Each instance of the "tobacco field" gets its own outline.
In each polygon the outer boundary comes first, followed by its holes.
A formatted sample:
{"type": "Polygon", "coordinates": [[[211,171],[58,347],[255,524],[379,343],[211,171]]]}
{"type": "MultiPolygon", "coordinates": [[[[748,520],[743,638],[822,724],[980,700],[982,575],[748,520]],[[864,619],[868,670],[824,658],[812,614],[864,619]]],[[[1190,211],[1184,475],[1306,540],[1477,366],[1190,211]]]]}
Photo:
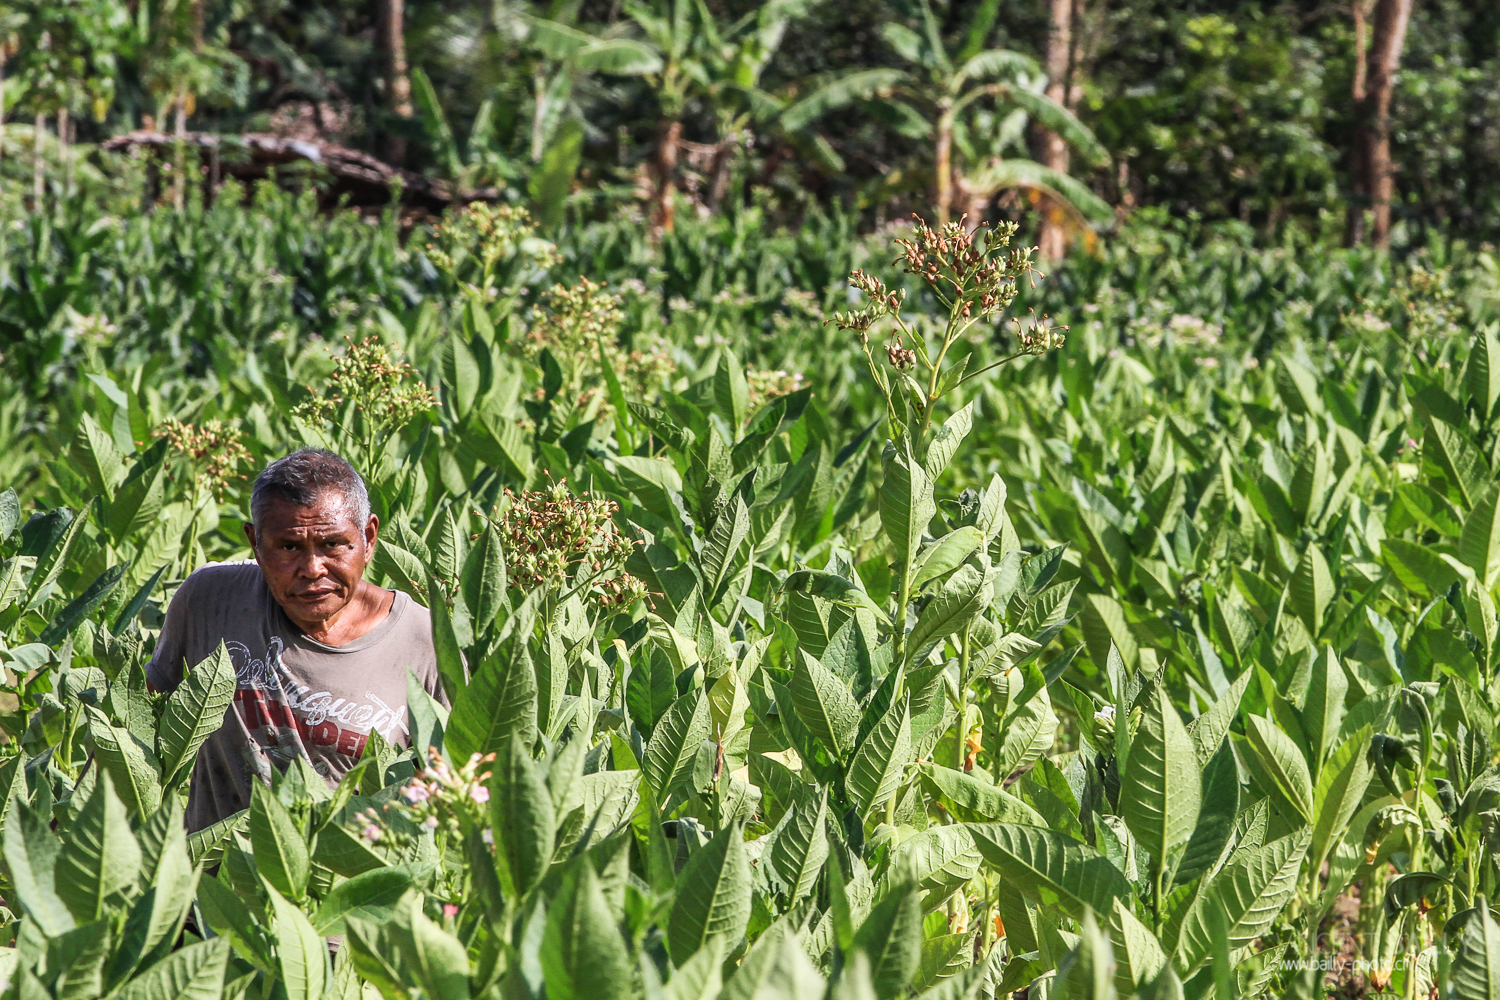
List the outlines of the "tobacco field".
{"type": "Polygon", "coordinates": [[[41,214],[5,229],[0,257],[0,846],[0,968],[9,998],[680,1000],[1067,998],[1500,997],[1500,616],[1500,265],[1485,251],[1431,249],[1397,262],[1373,251],[1271,246],[1141,225],[1045,271],[1011,229],[889,225],[870,233],[831,209],[788,234],[743,205],[650,239],[631,218],[538,229],[520,210],[476,206],[403,234],[394,215],[367,222],[265,186],[249,199],[125,219],[41,214]],[[203,561],[243,558],[250,478],[265,462],[303,444],[335,448],[364,473],[381,526],[371,577],[430,606],[449,711],[414,687],[407,751],[373,735],[338,789],[294,764],[226,822],[186,836],[181,817],[194,754],[233,702],[235,673],[222,649],[165,698],[147,690],[144,671],[173,591],[203,561]]]}

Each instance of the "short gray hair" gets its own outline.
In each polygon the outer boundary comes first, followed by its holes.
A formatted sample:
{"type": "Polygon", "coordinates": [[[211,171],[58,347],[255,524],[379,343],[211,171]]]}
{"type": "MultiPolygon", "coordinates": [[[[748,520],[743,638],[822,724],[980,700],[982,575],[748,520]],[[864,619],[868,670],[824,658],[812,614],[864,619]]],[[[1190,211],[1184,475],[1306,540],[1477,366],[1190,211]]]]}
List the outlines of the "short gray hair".
{"type": "Polygon", "coordinates": [[[330,491],[340,494],[357,529],[363,530],[370,517],[371,506],[366,485],[352,465],[334,452],[325,449],[303,448],[270,463],[255,479],[251,497],[251,521],[258,532],[268,505],[279,500],[302,508],[314,505],[323,494],[330,491]]]}

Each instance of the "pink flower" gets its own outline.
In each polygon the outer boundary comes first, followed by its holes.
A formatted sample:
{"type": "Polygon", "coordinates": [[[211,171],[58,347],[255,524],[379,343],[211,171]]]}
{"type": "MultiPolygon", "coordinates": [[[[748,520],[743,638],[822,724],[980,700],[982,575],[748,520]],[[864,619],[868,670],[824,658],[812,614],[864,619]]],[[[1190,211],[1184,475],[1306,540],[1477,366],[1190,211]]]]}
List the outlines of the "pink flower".
{"type": "Polygon", "coordinates": [[[373,824],[366,826],[363,832],[364,838],[371,842],[376,842],[380,839],[382,832],[380,828],[373,824]]]}
{"type": "Polygon", "coordinates": [[[423,827],[430,831],[435,830],[439,824],[439,822],[436,816],[429,815],[423,822],[423,827]]]}
{"type": "Polygon", "coordinates": [[[403,790],[403,795],[413,804],[418,804],[428,799],[430,794],[426,786],[420,783],[409,785],[403,790]]]}
{"type": "Polygon", "coordinates": [[[443,909],[444,918],[450,920],[456,917],[458,910],[458,906],[454,904],[444,904],[443,909]]]}
{"type": "Polygon", "coordinates": [[[480,804],[488,803],[490,797],[490,791],[485,785],[475,785],[470,790],[470,796],[473,801],[480,804]]]}

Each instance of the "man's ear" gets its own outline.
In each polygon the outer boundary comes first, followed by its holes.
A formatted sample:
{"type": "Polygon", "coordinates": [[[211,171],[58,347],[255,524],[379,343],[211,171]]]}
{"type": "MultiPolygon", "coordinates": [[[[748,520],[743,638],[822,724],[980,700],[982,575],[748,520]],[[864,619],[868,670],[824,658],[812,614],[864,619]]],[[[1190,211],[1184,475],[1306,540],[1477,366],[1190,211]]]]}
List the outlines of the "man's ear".
{"type": "Polygon", "coordinates": [[[254,527],[253,523],[248,521],[243,524],[245,534],[252,553],[256,550],[256,540],[254,527]]]}
{"type": "Polygon", "coordinates": [[[379,519],[377,515],[371,514],[365,528],[366,556],[366,565],[372,559],[378,537],[379,519]]]}

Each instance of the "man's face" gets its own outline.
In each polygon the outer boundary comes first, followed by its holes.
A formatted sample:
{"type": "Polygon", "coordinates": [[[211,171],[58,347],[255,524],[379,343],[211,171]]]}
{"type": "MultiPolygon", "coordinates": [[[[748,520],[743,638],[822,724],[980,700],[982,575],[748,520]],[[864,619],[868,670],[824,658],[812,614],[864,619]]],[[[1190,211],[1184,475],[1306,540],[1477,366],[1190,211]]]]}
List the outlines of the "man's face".
{"type": "Polygon", "coordinates": [[[289,617],[299,625],[326,623],[340,613],[354,599],[376,543],[378,520],[373,514],[364,526],[355,525],[342,495],[331,491],[322,493],[312,505],[298,506],[282,501],[272,501],[265,510],[258,530],[250,523],[244,528],[269,589],[289,617]]]}

